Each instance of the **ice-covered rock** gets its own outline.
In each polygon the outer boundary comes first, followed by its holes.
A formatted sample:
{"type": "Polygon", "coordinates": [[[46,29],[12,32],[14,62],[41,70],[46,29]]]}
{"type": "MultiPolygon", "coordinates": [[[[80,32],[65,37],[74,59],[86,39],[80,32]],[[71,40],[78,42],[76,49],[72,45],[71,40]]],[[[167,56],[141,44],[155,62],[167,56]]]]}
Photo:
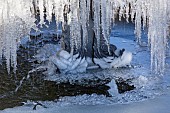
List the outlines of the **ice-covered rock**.
{"type": "Polygon", "coordinates": [[[118,93],[118,88],[114,79],[112,79],[111,82],[110,82],[107,84],[105,84],[111,88],[108,90],[108,91],[111,96],[116,96],[120,93],[118,93]]]}
{"type": "Polygon", "coordinates": [[[102,69],[110,68],[114,68],[123,67],[130,66],[130,65],[132,58],[132,53],[127,51],[123,51],[122,55],[117,56],[119,57],[111,56],[110,58],[110,56],[102,58],[94,58],[94,62],[99,65],[102,69]]]}
{"type": "Polygon", "coordinates": [[[46,62],[45,64],[48,70],[48,74],[53,74],[58,70],[62,73],[73,73],[82,72],[86,72],[87,69],[101,68],[104,69],[122,67],[126,67],[128,64],[129,66],[132,59],[132,53],[124,50],[124,49],[116,51],[115,50],[115,54],[112,55],[114,56],[110,56],[98,58],[94,58],[94,62],[92,62],[92,58],[91,58],[84,56],[83,57],[81,53],[79,53],[72,55],[68,52],[62,49],[61,48],[61,44],[55,44],[57,45],[51,44],[47,44],[45,45],[37,51],[37,53],[34,57],[38,62],[39,63],[46,62]]]}
{"type": "Polygon", "coordinates": [[[85,58],[86,57],[81,57],[79,54],[71,55],[66,51],[65,50],[61,50],[59,51],[54,55],[49,58],[49,61],[53,63],[56,67],[57,68],[61,71],[59,72],[70,73],[85,72],[88,64],[85,58]]]}

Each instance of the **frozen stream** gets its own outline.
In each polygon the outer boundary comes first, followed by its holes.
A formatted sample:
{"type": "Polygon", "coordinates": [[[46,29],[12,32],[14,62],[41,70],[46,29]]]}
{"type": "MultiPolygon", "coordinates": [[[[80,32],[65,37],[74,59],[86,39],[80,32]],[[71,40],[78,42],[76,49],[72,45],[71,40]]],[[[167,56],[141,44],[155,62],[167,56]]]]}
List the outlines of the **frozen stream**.
{"type": "MultiPolygon", "coordinates": [[[[121,95],[119,95],[121,100],[117,101],[113,99],[114,97],[109,98],[101,95],[85,95],[73,97],[69,97],[61,98],[60,102],[56,101],[48,101],[40,102],[43,106],[38,105],[36,110],[33,110],[34,104],[36,103],[29,101],[24,105],[24,106],[6,109],[0,112],[3,113],[114,113],[165,113],[169,113],[170,107],[169,109],[170,95],[170,83],[169,85],[170,78],[169,74],[170,74],[168,68],[164,76],[165,77],[160,76],[158,77],[149,75],[150,71],[149,70],[149,52],[145,51],[146,47],[145,49],[139,49],[137,45],[133,41],[120,38],[115,38],[114,41],[116,43],[121,42],[123,43],[118,43],[126,47],[131,51],[133,51],[134,57],[132,64],[133,65],[137,67],[135,68],[130,70],[126,70],[124,71],[128,73],[126,75],[122,75],[125,74],[121,72],[118,76],[122,76],[123,78],[130,77],[129,75],[132,74],[137,74],[135,75],[130,75],[132,76],[136,76],[137,78],[134,82],[135,85],[142,88],[135,94],[131,93],[128,93],[130,94],[126,93],[121,95]],[[141,94],[143,89],[143,95],[151,97],[147,99],[141,98],[141,100],[137,97],[135,97],[140,92],[141,94]],[[125,98],[125,100],[123,103],[121,96],[125,98]],[[152,91],[148,91],[153,89],[151,88],[156,88],[152,91]],[[140,100],[135,100],[134,98],[138,98],[140,100]],[[148,88],[146,87],[149,86],[148,88]]],[[[169,57],[166,62],[170,61],[169,57]]]]}
{"type": "MultiPolygon", "coordinates": [[[[131,82],[137,89],[121,94],[113,95],[113,97],[107,97],[104,95],[99,95],[95,94],[87,95],[87,94],[75,96],[66,96],[54,101],[37,101],[42,105],[37,105],[36,110],[33,109],[37,103],[34,101],[30,101],[26,102],[23,106],[18,107],[10,108],[0,111],[0,113],[114,113],[169,113],[170,107],[169,109],[170,95],[170,66],[170,52],[167,52],[167,59],[166,72],[164,76],[156,75],[152,75],[150,72],[150,53],[147,47],[145,47],[146,43],[143,43],[142,47],[138,46],[134,40],[134,36],[132,30],[134,26],[130,27],[126,26],[124,23],[125,26],[117,29],[113,31],[118,36],[114,35],[111,39],[111,43],[116,45],[119,48],[124,48],[133,53],[132,67],[127,69],[123,69],[103,70],[102,73],[104,73],[101,77],[100,74],[95,74],[95,77],[102,78],[100,79],[121,77],[126,80],[127,79],[132,79],[131,82]],[[125,28],[128,27],[129,29],[125,28]],[[127,35],[127,40],[126,38],[127,35]]],[[[67,75],[58,77],[54,76],[50,76],[45,79],[56,81],[56,82],[60,81],[67,81],[68,79],[73,82],[76,80],[80,81],[85,78],[93,79],[93,76],[84,73],[84,76],[72,75],[73,76],[67,75]]]]}
{"type": "Polygon", "coordinates": [[[36,110],[34,110],[30,109],[30,106],[17,107],[12,109],[7,109],[3,111],[0,112],[3,113],[169,113],[170,92],[170,90],[168,90],[167,93],[168,93],[167,95],[163,95],[154,99],[148,100],[141,102],[137,102],[128,104],[124,104],[106,105],[92,105],[94,106],[86,105],[82,106],[78,105],[72,105],[65,107],[61,107],[54,104],[56,103],[50,103],[50,108],[39,108],[36,110]]]}

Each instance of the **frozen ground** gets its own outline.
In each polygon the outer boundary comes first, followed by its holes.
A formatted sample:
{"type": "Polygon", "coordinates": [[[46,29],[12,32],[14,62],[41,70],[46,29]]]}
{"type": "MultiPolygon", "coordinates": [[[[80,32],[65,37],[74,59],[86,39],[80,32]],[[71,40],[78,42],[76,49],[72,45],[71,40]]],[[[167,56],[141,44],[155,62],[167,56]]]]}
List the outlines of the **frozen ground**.
{"type": "MultiPolygon", "coordinates": [[[[112,94],[112,97],[107,97],[103,95],[99,95],[95,94],[89,95],[85,94],[83,95],[75,96],[69,97],[71,96],[60,98],[59,100],[51,101],[40,101],[41,105],[37,105],[36,110],[32,110],[37,103],[37,102],[28,101],[25,105],[19,107],[11,108],[6,109],[0,112],[1,113],[169,113],[170,91],[170,50],[167,54],[167,58],[166,71],[164,75],[152,75],[150,71],[150,54],[149,49],[145,46],[146,44],[144,42],[142,47],[139,47],[133,39],[134,36],[132,30],[135,26],[128,25],[130,29],[128,29],[123,25],[119,25],[125,27],[113,30],[115,35],[111,39],[111,43],[116,45],[119,48],[124,48],[129,51],[133,53],[132,68],[105,70],[101,72],[90,73],[84,74],[70,75],[50,76],[45,79],[52,80],[58,82],[70,81],[71,82],[79,81],[81,84],[83,79],[93,79],[98,78],[102,79],[109,78],[114,79],[118,77],[122,77],[124,79],[131,79],[131,83],[137,88],[135,90],[127,92],[123,94],[112,94]]],[[[111,85],[114,87],[116,86],[113,84],[111,85]]]]}
{"type": "Polygon", "coordinates": [[[32,110],[32,107],[34,106],[26,106],[18,107],[11,109],[7,109],[3,111],[0,112],[3,113],[169,113],[170,91],[169,89],[167,92],[168,93],[167,95],[163,95],[154,99],[148,100],[141,102],[137,102],[128,104],[124,104],[106,105],[87,105],[79,106],[81,105],[76,105],[64,106],[66,107],[59,106],[54,102],[48,102],[45,104],[49,107],[47,108],[37,107],[37,110],[32,110]]]}
{"type": "MultiPolygon", "coordinates": [[[[148,49],[145,47],[139,47],[135,42],[131,40],[127,40],[123,38],[117,38],[115,37],[110,41],[119,47],[125,48],[133,53],[132,69],[126,69],[112,70],[102,73],[105,73],[105,77],[115,76],[119,77],[120,76],[126,79],[129,78],[136,78],[132,82],[137,88],[133,91],[128,92],[124,94],[119,94],[112,97],[106,97],[103,95],[95,95],[97,94],[89,95],[83,95],[72,97],[64,97],[59,100],[54,101],[50,101],[40,102],[43,106],[38,105],[36,110],[33,109],[35,102],[28,101],[24,106],[6,109],[0,112],[3,113],[59,113],[114,113],[161,113],[169,113],[170,107],[169,109],[170,95],[170,75],[169,66],[167,63],[167,70],[164,76],[152,75],[150,73],[150,57],[148,49]],[[106,73],[110,73],[107,75],[106,73]]],[[[64,76],[68,79],[75,79],[76,77],[73,76],[69,78],[70,77],[64,76]]],[[[49,79],[54,79],[56,78],[50,77],[49,79]]],[[[170,61],[169,57],[166,62],[170,61]]],[[[81,80],[81,77],[77,78],[81,80]]],[[[86,75],[88,79],[88,77],[90,76],[86,75]]],[[[169,56],[169,54],[166,55],[169,56]]],[[[65,77],[60,77],[63,78],[65,77]]]]}

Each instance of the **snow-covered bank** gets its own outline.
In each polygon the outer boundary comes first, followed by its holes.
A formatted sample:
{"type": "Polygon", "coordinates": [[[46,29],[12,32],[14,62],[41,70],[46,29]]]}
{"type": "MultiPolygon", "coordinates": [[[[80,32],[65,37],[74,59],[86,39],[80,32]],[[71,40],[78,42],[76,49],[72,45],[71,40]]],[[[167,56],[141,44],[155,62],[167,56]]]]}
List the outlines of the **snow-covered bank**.
{"type": "Polygon", "coordinates": [[[168,94],[166,95],[164,95],[154,99],[141,102],[126,104],[107,105],[103,105],[89,106],[73,106],[62,108],[59,109],[60,113],[169,113],[169,109],[170,95],[170,90],[168,90],[168,94]]]}
{"type": "Polygon", "coordinates": [[[77,105],[71,105],[63,107],[54,102],[46,102],[46,107],[48,108],[44,108],[40,106],[37,106],[37,110],[33,110],[33,105],[26,105],[21,107],[17,107],[10,109],[6,109],[2,111],[0,111],[0,113],[114,113],[112,112],[117,113],[169,113],[170,92],[170,88],[168,91],[167,89],[167,94],[150,100],[139,102],[127,104],[123,104],[107,105],[83,105],[85,106],[77,105]]]}

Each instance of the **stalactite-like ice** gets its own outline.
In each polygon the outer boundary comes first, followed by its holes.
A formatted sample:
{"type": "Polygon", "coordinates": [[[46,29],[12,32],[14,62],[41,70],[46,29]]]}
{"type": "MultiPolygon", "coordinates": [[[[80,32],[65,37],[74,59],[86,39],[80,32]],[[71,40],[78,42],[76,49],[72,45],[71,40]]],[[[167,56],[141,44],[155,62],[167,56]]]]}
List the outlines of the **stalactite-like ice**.
{"type": "MultiPolygon", "coordinates": [[[[40,25],[46,24],[44,22],[44,1],[43,0],[39,0],[38,2],[38,6],[40,18],[40,25]]],[[[47,7],[47,9],[48,9],[48,8],[47,7]]]]}
{"type": "Polygon", "coordinates": [[[87,25],[88,20],[89,16],[88,18],[89,13],[88,8],[87,10],[88,6],[86,6],[90,4],[87,4],[86,0],[80,0],[80,22],[82,26],[82,30],[83,34],[82,33],[83,37],[83,46],[85,49],[88,40],[88,36],[87,25]]]}
{"type": "MultiPolygon", "coordinates": [[[[52,19],[53,7],[54,7],[53,4],[54,6],[53,2],[54,4],[53,0],[47,0],[49,1],[44,0],[44,1],[43,5],[45,9],[46,7],[46,12],[45,12],[47,16],[47,18],[46,16],[47,20],[49,20],[50,23],[52,19]]],[[[39,0],[42,1],[43,1],[43,0],[39,0]]],[[[43,12],[44,12],[44,11],[43,10],[43,12]]],[[[42,17],[42,19],[43,19],[43,18],[42,17]]]]}
{"type": "Polygon", "coordinates": [[[115,8],[116,9],[118,10],[119,8],[119,18],[121,21],[121,17],[125,15],[126,15],[126,20],[128,21],[129,16],[131,16],[131,20],[135,22],[135,32],[137,39],[137,41],[140,45],[141,43],[141,37],[142,39],[141,33],[141,29],[147,27],[148,27],[148,44],[150,45],[151,49],[151,70],[153,70],[155,74],[156,73],[163,73],[165,68],[165,55],[167,43],[167,39],[168,33],[167,35],[168,28],[168,24],[170,17],[167,15],[170,13],[170,9],[168,7],[169,0],[124,0],[126,1],[120,0],[114,0],[115,8]],[[130,14],[128,17],[128,10],[130,11],[129,14],[130,14]],[[129,7],[130,5],[130,9],[129,7]]]}
{"type": "Polygon", "coordinates": [[[142,16],[142,11],[141,13],[142,9],[142,1],[141,0],[137,0],[136,3],[136,11],[135,15],[136,13],[135,18],[135,33],[137,37],[137,41],[140,45],[141,43],[141,28],[142,18],[141,20],[142,16]]]}
{"type": "MultiPolygon", "coordinates": [[[[88,33],[87,29],[89,20],[91,4],[91,0],[16,0],[0,0],[0,36],[0,61],[2,58],[2,53],[6,60],[8,71],[10,73],[10,66],[13,66],[15,72],[17,63],[16,60],[16,54],[18,42],[19,42],[21,37],[29,32],[32,26],[34,26],[35,17],[35,13],[39,12],[40,18],[40,25],[46,24],[44,22],[44,13],[47,17],[46,19],[50,22],[52,17],[51,13],[55,14],[56,24],[64,22],[63,11],[66,3],[69,8],[68,20],[71,20],[69,24],[70,28],[70,42],[72,50],[81,48],[83,43],[83,47],[85,47],[88,41],[88,33]]],[[[137,41],[141,44],[141,37],[142,39],[141,30],[143,28],[148,27],[148,44],[151,48],[151,66],[153,70],[157,73],[162,73],[164,69],[165,65],[165,54],[166,48],[168,31],[168,27],[170,19],[170,15],[169,0],[92,0],[94,26],[94,30],[97,41],[97,46],[99,50],[100,46],[101,37],[109,47],[110,30],[112,21],[118,14],[120,21],[122,17],[126,17],[127,23],[131,19],[135,24],[135,33],[137,37],[137,41]]]]}
{"type": "Polygon", "coordinates": [[[152,70],[156,73],[162,73],[164,72],[165,62],[165,55],[167,43],[167,36],[168,26],[167,22],[168,18],[167,14],[168,9],[167,11],[168,5],[167,7],[168,0],[153,0],[155,1],[150,1],[149,15],[149,28],[148,37],[150,41],[151,49],[151,66],[152,70]]]}
{"type": "Polygon", "coordinates": [[[22,1],[6,0],[0,0],[1,4],[2,4],[0,8],[1,15],[0,27],[1,25],[0,36],[1,44],[0,56],[2,56],[2,53],[5,58],[6,58],[6,62],[8,73],[10,73],[10,66],[14,67],[13,71],[16,72],[17,60],[17,48],[20,41],[20,38],[28,34],[31,28],[33,27],[35,19],[33,18],[32,17],[30,10],[31,7],[32,8],[31,4],[32,5],[30,0],[26,1],[22,1]],[[22,12],[22,13],[20,12],[21,10],[22,12]]]}
{"type": "Polygon", "coordinates": [[[97,47],[99,51],[100,43],[101,33],[101,29],[100,25],[101,27],[100,20],[101,22],[100,17],[100,1],[97,1],[97,0],[93,2],[94,7],[93,5],[94,10],[93,8],[94,12],[94,30],[97,41],[97,47]]]}

